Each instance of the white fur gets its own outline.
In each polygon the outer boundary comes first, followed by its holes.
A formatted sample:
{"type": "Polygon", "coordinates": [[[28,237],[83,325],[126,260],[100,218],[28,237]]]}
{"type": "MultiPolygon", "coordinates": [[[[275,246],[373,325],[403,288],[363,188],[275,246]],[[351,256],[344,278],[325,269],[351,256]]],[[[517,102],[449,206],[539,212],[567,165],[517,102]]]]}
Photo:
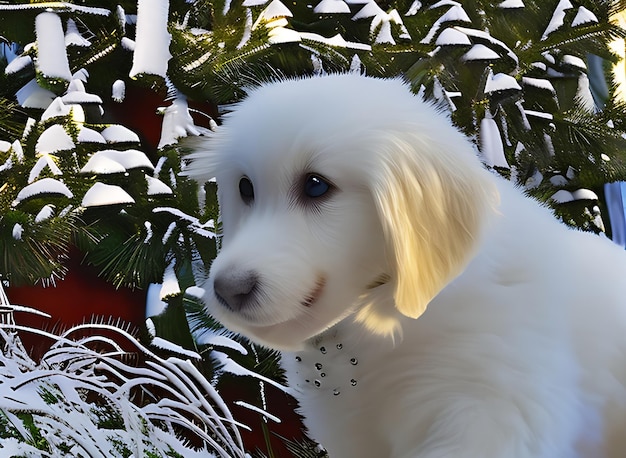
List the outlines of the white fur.
{"type": "Polygon", "coordinates": [[[512,184],[483,169],[468,142],[435,108],[417,99],[399,80],[378,80],[351,74],[273,83],[253,91],[193,157],[188,173],[199,179],[217,178],[223,225],[223,245],[204,286],[207,310],[228,327],[268,346],[281,349],[289,383],[300,402],[309,432],[327,448],[331,458],[373,457],[564,458],[623,458],[626,454],[626,255],[609,241],[565,228],[549,211],[521,194],[512,184]],[[214,281],[236,288],[241,279],[258,279],[242,307],[231,309],[215,298],[214,281]],[[320,200],[302,201],[303,176],[316,173],[333,183],[335,190],[320,200]],[[254,200],[248,205],[241,200],[237,184],[243,175],[249,177],[254,187],[254,200]]]}

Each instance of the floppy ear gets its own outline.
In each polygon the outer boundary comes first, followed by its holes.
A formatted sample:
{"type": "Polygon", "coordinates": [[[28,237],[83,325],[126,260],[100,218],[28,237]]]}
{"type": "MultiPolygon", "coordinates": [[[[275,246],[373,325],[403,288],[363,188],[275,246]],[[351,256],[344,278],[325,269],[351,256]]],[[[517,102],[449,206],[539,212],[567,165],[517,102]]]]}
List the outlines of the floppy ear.
{"type": "Polygon", "coordinates": [[[468,141],[458,131],[442,133],[445,140],[428,139],[412,134],[400,139],[401,134],[393,135],[392,141],[376,152],[382,163],[374,173],[373,194],[379,216],[383,226],[395,283],[395,303],[398,310],[406,316],[417,318],[424,312],[429,302],[455,277],[461,272],[473,255],[484,223],[497,200],[497,193],[493,179],[482,167],[468,141]]]}

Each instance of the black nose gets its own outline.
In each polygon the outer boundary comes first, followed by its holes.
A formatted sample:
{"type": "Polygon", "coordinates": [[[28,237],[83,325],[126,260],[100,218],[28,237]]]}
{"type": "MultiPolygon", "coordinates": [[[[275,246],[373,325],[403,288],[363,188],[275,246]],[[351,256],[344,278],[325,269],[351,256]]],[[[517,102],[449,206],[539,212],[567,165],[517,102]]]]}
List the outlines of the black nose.
{"type": "Polygon", "coordinates": [[[238,311],[252,304],[256,301],[256,297],[259,283],[258,276],[255,271],[241,271],[233,270],[221,273],[216,276],[214,280],[214,292],[217,299],[226,307],[234,311],[238,311]]]}

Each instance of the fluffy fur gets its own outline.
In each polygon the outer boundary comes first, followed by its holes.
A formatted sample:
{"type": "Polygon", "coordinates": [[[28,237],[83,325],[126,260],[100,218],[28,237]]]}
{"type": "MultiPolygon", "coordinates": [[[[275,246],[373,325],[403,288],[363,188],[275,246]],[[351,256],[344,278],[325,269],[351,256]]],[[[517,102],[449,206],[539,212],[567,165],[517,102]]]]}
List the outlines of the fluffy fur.
{"type": "Polygon", "coordinates": [[[222,248],[204,285],[207,310],[228,327],[262,344],[282,350],[288,381],[300,403],[309,432],[327,448],[332,458],[372,457],[569,458],[622,458],[626,453],[626,254],[606,239],[568,229],[511,184],[483,168],[469,143],[438,110],[411,95],[401,81],[373,79],[355,75],[337,75],[273,83],[252,91],[192,158],[188,173],[200,180],[217,178],[223,226],[222,248]],[[320,196],[306,194],[311,176],[330,184],[320,196]]]}

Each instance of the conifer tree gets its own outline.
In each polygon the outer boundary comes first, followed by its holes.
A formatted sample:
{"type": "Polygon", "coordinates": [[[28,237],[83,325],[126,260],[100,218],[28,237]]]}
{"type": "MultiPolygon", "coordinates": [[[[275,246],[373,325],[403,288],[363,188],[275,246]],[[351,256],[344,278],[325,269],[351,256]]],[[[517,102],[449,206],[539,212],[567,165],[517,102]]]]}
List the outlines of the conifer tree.
{"type": "MultiPolygon", "coordinates": [[[[154,208],[175,207],[197,218],[203,216],[193,189],[175,175],[181,166],[176,137],[199,133],[188,113],[187,96],[226,105],[242,97],[247,86],[286,76],[350,70],[383,77],[403,75],[417,92],[448,110],[453,122],[472,139],[485,163],[561,209],[566,221],[593,229],[594,214],[577,209],[566,213],[566,207],[581,200],[595,208],[594,192],[605,182],[623,177],[623,103],[615,100],[610,79],[606,95],[593,94],[589,81],[599,79],[593,55],[611,61],[608,42],[624,33],[608,19],[618,6],[615,2],[525,1],[398,1],[383,5],[367,0],[282,3],[278,0],[167,2],[141,2],[129,2],[110,10],[104,2],[2,5],[1,35],[13,46],[7,49],[1,96],[5,114],[2,160],[2,237],[5,253],[2,272],[16,281],[34,281],[63,273],[59,257],[68,241],[85,245],[92,261],[116,284],[145,287],[166,272],[168,252],[193,257],[175,242],[171,224],[197,244],[197,220],[182,219],[166,210],[153,212],[154,208]],[[142,84],[165,93],[164,129],[157,163],[93,175],[81,170],[94,153],[103,148],[92,138],[83,142],[79,132],[102,131],[101,99],[121,96],[125,84],[142,84]],[[136,202],[120,212],[126,202],[93,211],[81,204],[85,193],[95,182],[120,186],[136,202]],[[46,152],[39,137],[54,124],[60,124],[67,135],[66,144],[46,152]],[[23,199],[25,186],[44,178],[60,181],[72,192],[36,192],[23,199]],[[165,185],[157,196],[149,194],[145,174],[165,185]],[[64,41],[63,52],[54,54],[54,39],[64,41]],[[37,20],[49,35],[37,38],[37,20]],[[40,115],[54,101],[55,114],[40,115]],[[157,242],[165,237],[173,243],[167,249],[157,242]],[[48,204],[48,219],[38,214],[48,204]],[[22,140],[16,135],[21,122],[22,140]],[[114,212],[115,219],[102,216],[114,212]]],[[[137,142],[124,139],[121,144],[108,149],[137,149],[137,142]]]]}
{"type": "MultiPolygon", "coordinates": [[[[156,282],[171,310],[185,306],[193,327],[215,326],[195,297],[194,285],[215,254],[214,222],[217,216],[214,183],[199,189],[178,174],[186,164],[178,138],[202,132],[192,117],[187,100],[207,100],[224,110],[245,95],[246,89],[275,78],[349,71],[375,76],[404,78],[416,93],[447,111],[452,122],[472,140],[483,162],[555,208],[566,223],[597,232],[603,231],[601,193],[603,183],[625,177],[625,103],[614,97],[616,89],[608,69],[615,60],[608,43],[626,34],[609,19],[621,6],[614,0],[416,0],[383,2],[370,0],[327,0],[289,3],[278,0],[126,0],[114,5],[103,0],[0,4],[0,34],[4,42],[0,90],[0,277],[13,284],[45,282],[64,275],[64,258],[72,244],[115,285],[145,288],[156,282]],[[104,106],[112,99],[124,104],[124,92],[146,87],[163,97],[163,126],[156,154],[150,154],[132,130],[105,122],[104,106]]],[[[239,360],[270,375],[277,375],[276,354],[259,351],[239,360]]],[[[204,127],[210,128],[220,121],[206,114],[204,127]]]]}

